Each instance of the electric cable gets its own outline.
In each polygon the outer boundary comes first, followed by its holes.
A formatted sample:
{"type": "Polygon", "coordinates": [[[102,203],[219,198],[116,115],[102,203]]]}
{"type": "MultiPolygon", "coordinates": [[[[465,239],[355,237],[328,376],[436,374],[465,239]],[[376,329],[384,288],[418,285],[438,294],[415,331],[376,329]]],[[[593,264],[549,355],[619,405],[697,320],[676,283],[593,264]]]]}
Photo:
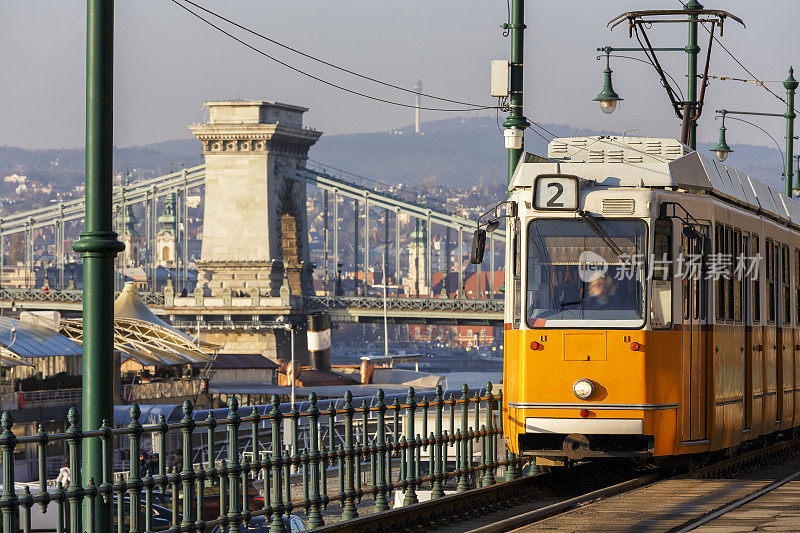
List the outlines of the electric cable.
{"type": "Polygon", "coordinates": [[[552,138],[557,138],[558,136],[543,126],[543,125],[532,120],[530,120],[531,124],[536,126],[540,129],[552,136],[552,138]]]}
{"type": "MultiPolygon", "coordinates": [[[[788,105],[785,99],[773,91],[765,85],[765,82],[761,81],[757,76],[740,61],[717,37],[712,37],[732,59],[746,72],[754,79],[756,84],[760,86],[777,99],[786,105],[788,105]]],[[[700,24],[709,34],[710,31],[702,21],[700,24]]],[[[677,1],[686,7],[686,3],[682,0],[677,1]]],[[[797,112],[796,107],[793,111],[797,112]]]]}
{"type": "Polygon", "coordinates": [[[538,131],[531,126],[528,126],[528,128],[541,138],[547,143],[548,143],[553,139],[548,139],[538,131]]]}
{"type": "MultiPolygon", "coordinates": [[[[497,106],[488,106],[444,98],[425,93],[420,92],[380,80],[354,71],[319,58],[292,47],[236,22],[212,10],[206,8],[190,0],[181,0],[184,2],[193,6],[198,9],[232,25],[242,30],[292,52],[322,64],[360,78],[398,90],[425,97],[446,102],[473,107],[477,109],[493,109],[497,106]]],[[[210,24],[211,23],[202,18],[184,6],[181,7],[210,24]]],[[[174,3],[181,5],[175,0],[170,0],[174,3]]],[[[215,26],[219,31],[223,31],[215,26]]]]}
{"type": "Polygon", "coordinates": [[[778,149],[781,155],[783,171],[782,176],[786,176],[786,172],[785,159],[783,150],[779,144],[774,137],[763,128],[752,122],[747,120],[735,117],[729,115],[725,115],[725,120],[734,120],[746,123],[757,128],[765,134],[771,139],[778,149]]]}
{"type": "MultiPolygon", "coordinates": [[[[649,61],[646,61],[636,57],[618,54],[609,54],[609,57],[618,58],[623,58],[641,62],[648,65],[653,66],[649,61]]],[[[681,98],[681,100],[685,100],[684,94],[675,78],[666,71],[663,71],[666,76],[670,78],[675,85],[678,92],[681,98]]],[[[702,78],[702,75],[697,75],[698,78],[702,78]]],[[[598,60],[603,56],[597,56],[598,60]]]]}

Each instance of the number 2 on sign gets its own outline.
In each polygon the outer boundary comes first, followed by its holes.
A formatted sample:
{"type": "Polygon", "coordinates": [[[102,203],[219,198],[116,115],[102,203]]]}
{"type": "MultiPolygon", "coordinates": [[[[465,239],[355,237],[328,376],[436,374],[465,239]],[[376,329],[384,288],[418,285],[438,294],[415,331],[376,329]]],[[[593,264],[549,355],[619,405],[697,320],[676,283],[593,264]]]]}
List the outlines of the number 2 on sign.
{"type": "Polygon", "coordinates": [[[538,210],[576,210],[578,206],[578,181],[577,177],[568,175],[541,175],[536,177],[534,185],[534,207],[538,210]]]}

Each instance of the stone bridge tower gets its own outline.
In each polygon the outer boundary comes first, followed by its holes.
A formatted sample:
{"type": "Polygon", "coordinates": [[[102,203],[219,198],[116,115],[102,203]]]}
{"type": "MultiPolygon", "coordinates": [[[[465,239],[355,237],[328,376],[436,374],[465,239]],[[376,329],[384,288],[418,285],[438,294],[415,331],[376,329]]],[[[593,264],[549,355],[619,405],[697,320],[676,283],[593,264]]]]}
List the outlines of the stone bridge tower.
{"type": "Polygon", "coordinates": [[[262,296],[278,296],[285,275],[293,295],[313,294],[312,272],[309,259],[305,184],[294,180],[285,180],[275,172],[276,163],[304,166],[309,148],[318,140],[322,133],[302,127],[302,115],[308,108],[267,101],[211,101],[204,104],[209,110],[209,123],[190,126],[190,130],[202,143],[206,169],[205,190],[205,206],[201,258],[198,264],[198,284],[205,284],[204,290],[208,296],[218,296],[227,288],[247,294],[255,287],[262,296]]]}

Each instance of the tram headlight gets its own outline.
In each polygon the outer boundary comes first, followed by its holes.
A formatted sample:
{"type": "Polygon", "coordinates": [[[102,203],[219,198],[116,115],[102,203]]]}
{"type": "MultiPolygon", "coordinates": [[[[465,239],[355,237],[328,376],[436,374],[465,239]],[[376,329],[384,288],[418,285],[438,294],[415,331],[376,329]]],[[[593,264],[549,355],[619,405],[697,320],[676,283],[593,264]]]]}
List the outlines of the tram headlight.
{"type": "Polygon", "coordinates": [[[594,391],[594,387],[591,381],[587,379],[580,379],[574,383],[573,388],[573,392],[578,399],[585,400],[591,397],[594,391]]]}

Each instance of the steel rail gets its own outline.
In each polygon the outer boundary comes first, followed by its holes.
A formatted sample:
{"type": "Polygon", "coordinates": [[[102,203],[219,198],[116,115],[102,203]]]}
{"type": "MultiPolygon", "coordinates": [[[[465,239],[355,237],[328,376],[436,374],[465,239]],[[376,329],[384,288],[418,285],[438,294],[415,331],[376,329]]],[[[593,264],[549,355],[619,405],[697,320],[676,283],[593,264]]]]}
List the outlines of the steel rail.
{"type": "Polygon", "coordinates": [[[763,488],[723,506],[700,517],[671,530],[670,533],[683,533],[691,531],[744,505],[800,477],[800,470],[782,479],[771,483],[763,488]]]}
{"type": "MultiPolygon", "coordinates": [[[[731,458],[724,459],[710,465],[693,469],[689,472],[667,478],[666,472],[657,472],[601,489],[497,522],[470,530],[470,533],[497,533],[506,532],[571,510],[581,505],[595,500],[604,499],[664,479],[700,478],[727,472],[732,469],[751,464],[755,460],[772,458],[776,453],[784,453],[800,448],[800,438],[776,443],[764,448],[753,450],[731,458]]],[[[750,494],[718,508],[670,530],[670,533],[680,533],[690,531],[777,488],[800,477],[800,471],[774,482],[750,494]]]]}
{"type": "Polygon", "coordinates": [[[470,533],[500,533],[512,530],[542,519],[570,510],[584,503],[605,498],[644,486],[660,479],[664,476],[658,473],[651,473],[579,496],[538,509],[485,526],[471,530],[470,533]]]}

